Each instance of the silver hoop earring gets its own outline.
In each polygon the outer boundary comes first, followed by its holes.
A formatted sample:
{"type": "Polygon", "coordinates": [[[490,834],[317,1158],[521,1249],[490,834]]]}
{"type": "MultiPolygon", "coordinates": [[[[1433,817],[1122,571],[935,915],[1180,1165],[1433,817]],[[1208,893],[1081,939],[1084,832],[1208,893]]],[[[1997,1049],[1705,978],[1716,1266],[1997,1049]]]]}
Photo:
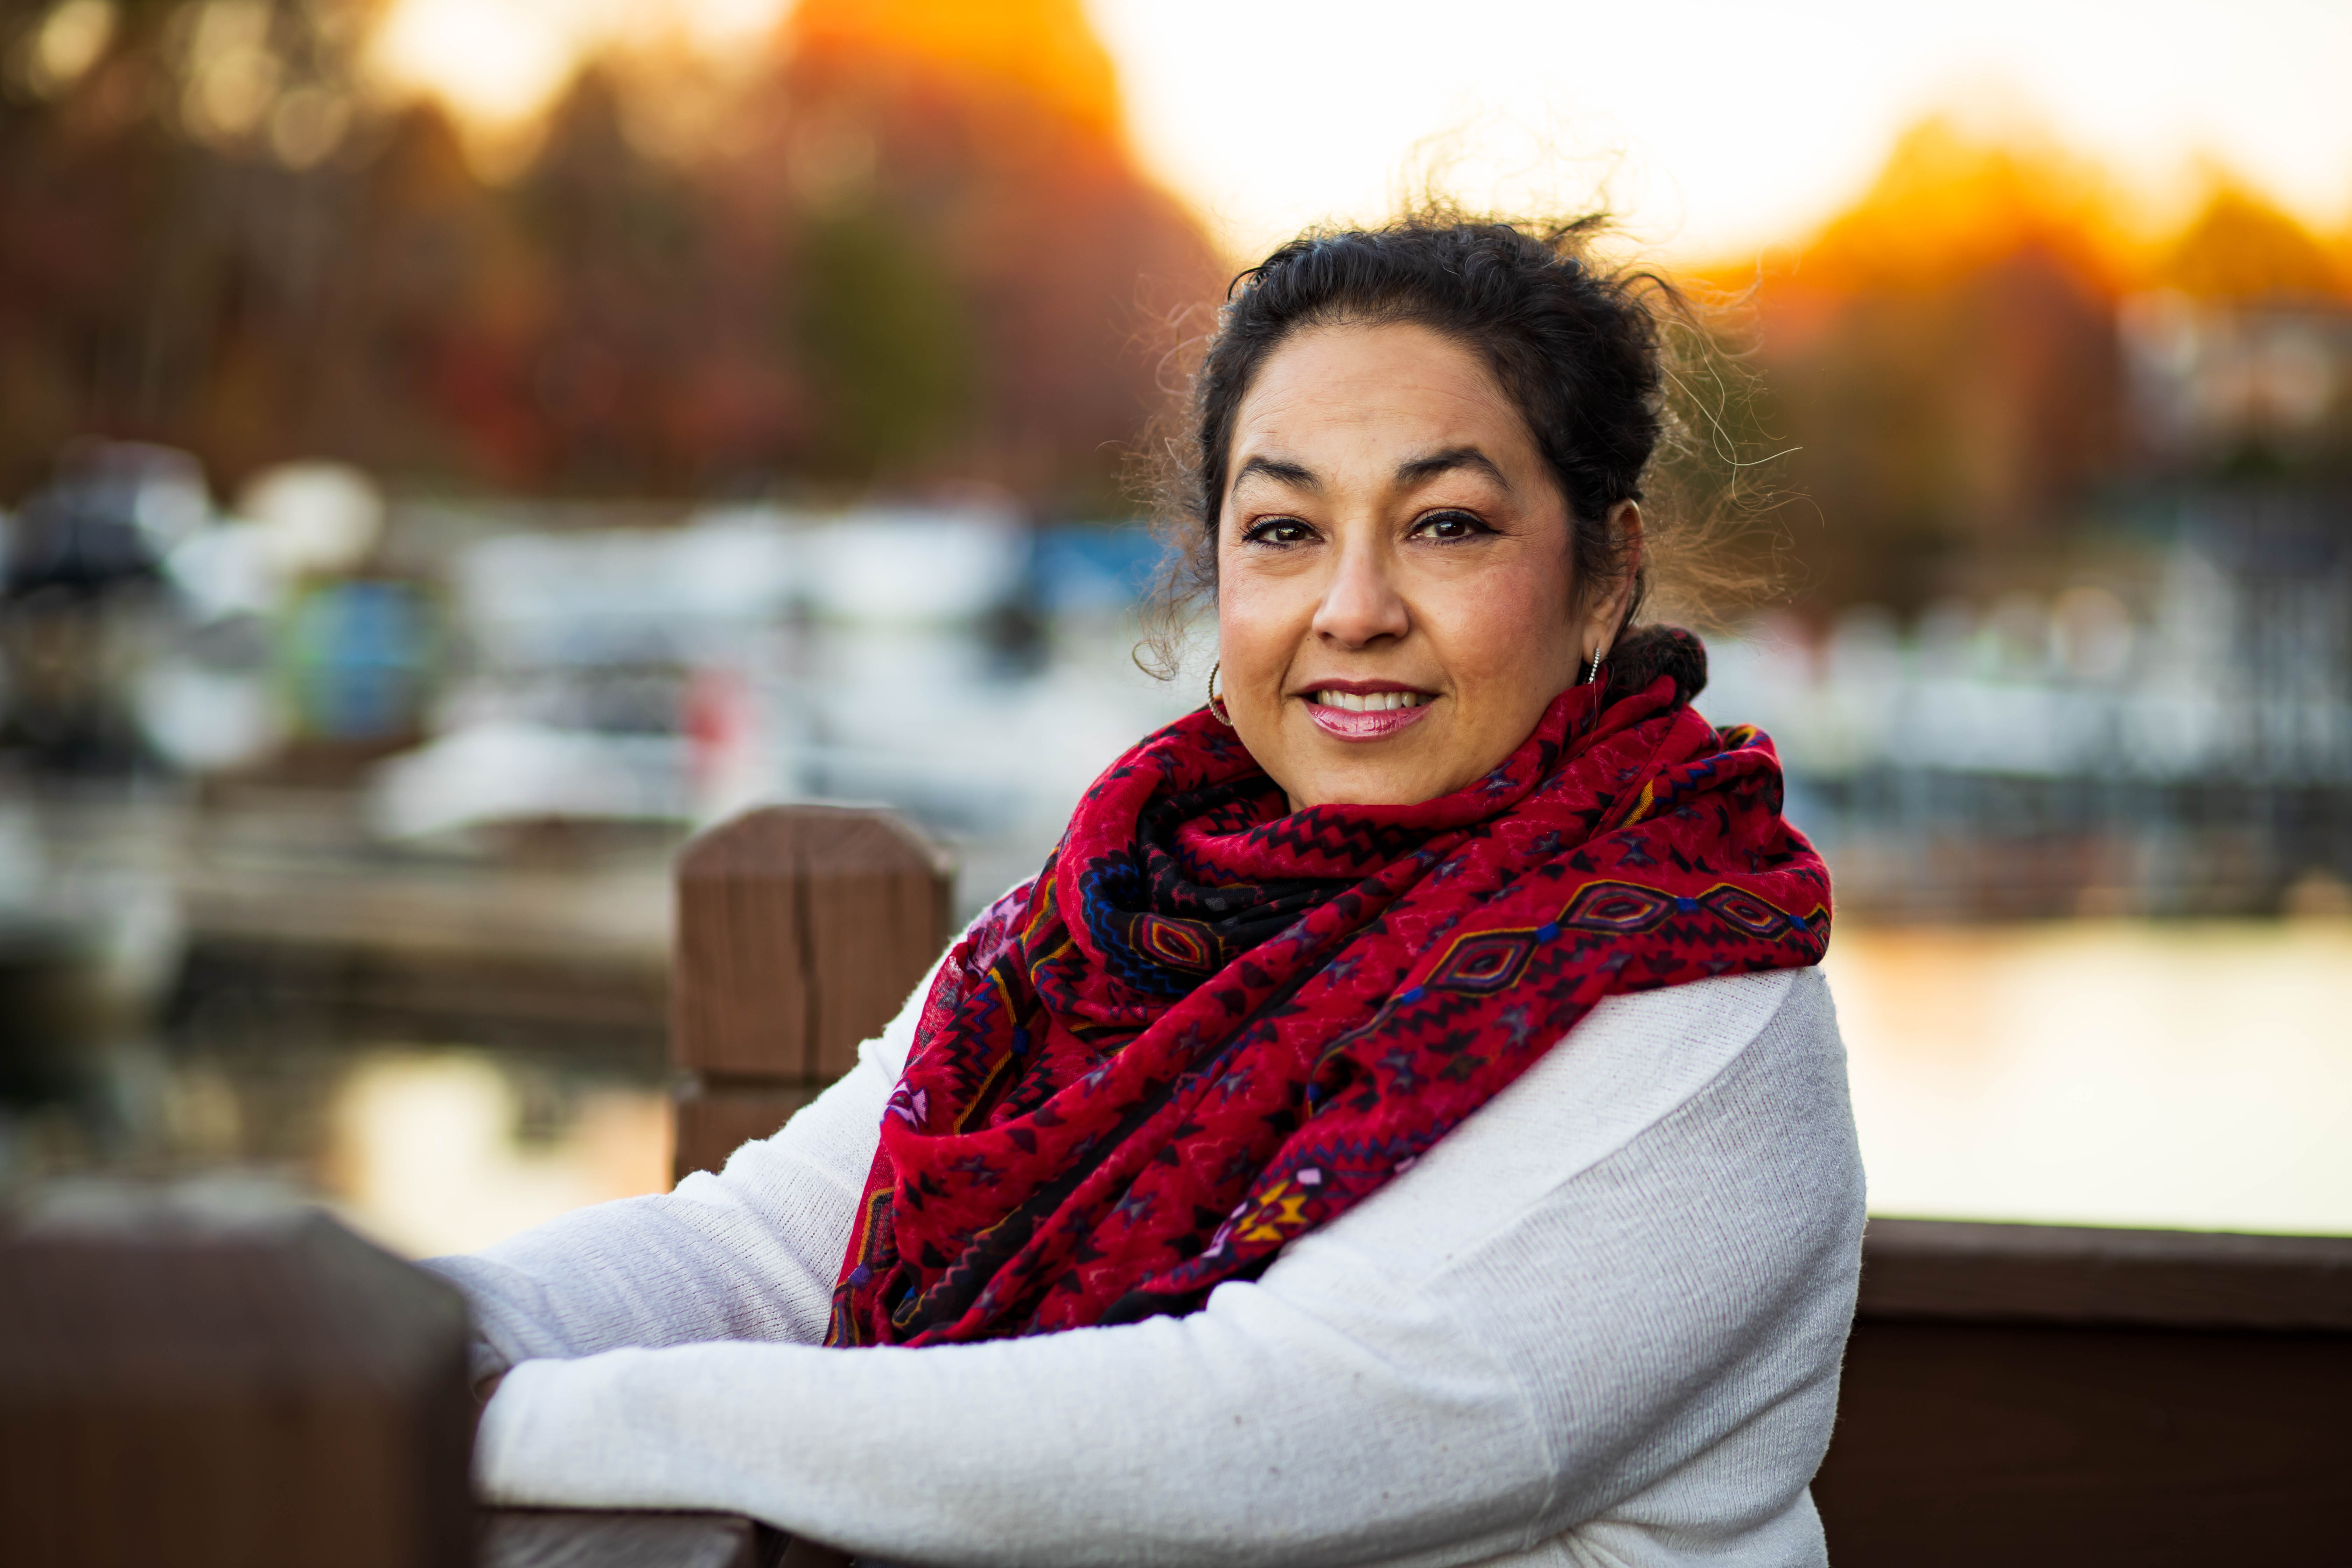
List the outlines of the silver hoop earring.
{"type": "Polygon", "coordinates": [[[1603,647],[1597,647],[1591,657],[1591,665],[1586,679],[1586,684],[1592,684],[1598,681],[1601,663],[1605,651],[1603,647]]]}
{"type": "Polygon", "coordinates": [[[1213,666],[1207,684],[1209,711],[1220,721],[1231,728],[1232,721],[1229,712],[1221,707],[1219,694],[1217,690],[1217,678],[1222,666],[1220,661],[1213,666]]]}

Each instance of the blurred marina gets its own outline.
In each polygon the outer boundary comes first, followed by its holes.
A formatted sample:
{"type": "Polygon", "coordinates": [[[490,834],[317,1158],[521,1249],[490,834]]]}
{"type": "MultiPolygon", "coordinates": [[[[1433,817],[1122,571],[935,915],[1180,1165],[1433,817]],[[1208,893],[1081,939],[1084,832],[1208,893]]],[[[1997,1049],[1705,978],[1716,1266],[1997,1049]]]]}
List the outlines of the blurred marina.
{"type": "MultiPolygon", "coordinates": [[[[76,700],[120,705],[20,751],[0,827],[7,909],[11,1178],[96,1164],[256,1164],[336,1194],[363,1226],[416,1252],[477,1245],[570,1205],[665,1184],[667,859],[690,828],[763,799],[887,803],[954,847],[963,914],[1036,867],[1080,791],[1127,743],[1193,704],[1194,679],[1153,680],[1133,660],[1159,546],[1134,523],[1034,527],[1001,510],[930,509],[825,515],[746,505],[661,517],[650,507],[390,510],[364,564],[325,584],[270,587],[274,530],[323,541],[330,524],[193,512],[129,583],[135,610],[94,589],[96,632],[150,652],[76,700]]],[[[1877,1202],[1890,1212],[2298,1230],[2352,1226],[2352,950],[2343,561],[2319,545],[2261,554],[2310,514],[2247,509],[2235,533],[2200,500],[2150,557],[2140,606],[2108,586],[1933,606],[1910,624],[1859,608],[1811,642],[1789,620],[1760,620],[1715,639],[1708,712],[1763,723],[1789,759],[1792,812],[1832,854],[1843,907],[1832,969],[1843,1002],[1877,1202]]],[[[302,479],[318,506],[377,516],[360,475],[315,468],[265,479],[263,496],[302,479]]],[[[99,452],[88,462],[163,469],[152,453],[99,452]]],[[[99,552],[49,540],[15,564],[99,552]]],[[[159,503],[131,486],[126,539],[159,503]]]]}
{"type": "MultiPolygon", "coordinates": [[[[0,17],[0,188],[24,221],[0,235],[0,1193],[74,1170],[252,1167],[331,1197],[404,1250],[470,1247],[572,1205],[665,1183],[670,858],[691,831],[761,800],[887,804],[953,851],[961,915],[1035,870],[1086,784],[1145,731],[1197,705],[1211,643],[1196,626],[1163,682],[1135,660],[1160,549],[1122,476],[1237,259],[1135,153],[1112,58],[1080,5],[1040,0],[984,9],[803,0],[724,37],[618,27],[503,111],[414,85],[467,9],[206,0],[146,8],[68,0],[0,17]]],[[[2352,252],[2217,163],[2187,203],[2143,211],[2048,136],[1925,103],[1862,190],[1779,252],[1679,268],[1722,339],[1702,381],[1757,374],[1759,395],[1680,401],[1675,492],[1736,491],[1724,575],[1766,579],[1744,602],[1659,606],[1706,632],[1714,672],[1701,710],[1769,731],[1786,762],[1790,814],[1828,853],[1841,901],[1833,954],[1875,1201],[1885,1213],[2352,1231],[2352,252]]]]}

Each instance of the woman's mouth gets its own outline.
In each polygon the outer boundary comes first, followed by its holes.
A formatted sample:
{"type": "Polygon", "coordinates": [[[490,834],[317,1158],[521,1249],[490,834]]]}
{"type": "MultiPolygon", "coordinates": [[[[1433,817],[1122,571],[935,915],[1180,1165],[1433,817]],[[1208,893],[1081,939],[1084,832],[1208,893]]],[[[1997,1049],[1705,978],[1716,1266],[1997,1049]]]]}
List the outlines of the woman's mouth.
{"type": "Polygon", "coordinates": [[[1430,694],[1402,689],[1356,691],[1326,689],[1304,694],[1307,710],[1314,722],[1326,732],[1342,740],[1365,741],[1384,739],[1423,719],[1435,699],[1430,694]]]}

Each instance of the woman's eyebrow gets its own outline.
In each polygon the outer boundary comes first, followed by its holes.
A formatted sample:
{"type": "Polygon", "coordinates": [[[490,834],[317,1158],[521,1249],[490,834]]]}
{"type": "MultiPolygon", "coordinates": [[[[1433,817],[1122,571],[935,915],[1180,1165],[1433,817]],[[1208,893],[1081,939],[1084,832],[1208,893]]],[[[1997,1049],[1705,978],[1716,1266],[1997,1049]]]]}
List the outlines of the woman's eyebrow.
{"type": "Polygon", "coordinates": [[[1465,446],[1447,449],[1423,457],[1406,460],[1397,467],[1396,479],[1400,485],[1416,485],[1444,473],[1464,469],[1481,471],[1491,478],[1507,493],[1514,489],[1497,465],[1475,447],[1465,446]]]}
{"type": "Polygon", "coordinates": [[[1245,479],[1255,475],[1261,475],[1289,488],[1318,493],[1323,488],[1321,480],[1312,470],[1298,463],[1263,457],[1253,457],[1243,464],[1234,477],[1233,487],[1237,488],[1245,479]]]}

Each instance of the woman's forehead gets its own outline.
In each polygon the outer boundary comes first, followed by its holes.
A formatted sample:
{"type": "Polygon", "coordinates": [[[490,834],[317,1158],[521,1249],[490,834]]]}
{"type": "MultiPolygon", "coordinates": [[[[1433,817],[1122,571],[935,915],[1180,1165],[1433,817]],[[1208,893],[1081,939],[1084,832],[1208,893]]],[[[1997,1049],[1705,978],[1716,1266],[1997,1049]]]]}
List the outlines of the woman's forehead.
{"type": "Polygon", "coordinates": [[[1312,492],[1327,484],[1420,484],[1449,472],[1471,482],[1495,482],[1509,491],[1541,477],[1543,459],[1522,416],[1479,357],[1454,340],[1411,323],[1357,327],[1310,328],[1274,352],[1235,417],[1224,491],[1269,487],[1312,492]]]}
{"type": "Polygon", "coordinates": [[[1454,340],[1412,323],[1308,328],[1274,352],[1237,413],[1230,473],[1234,486],[1250,477],[1285,478],[1288,470],[1321,462],[1356,465],[1484,468],[1500,478],[1538,458],[1524,420],[1479,356],[1454,340]],[[1466,465],[1434,463],[1440,454],[1475,453],[1481,461],[1466,465]]]}

